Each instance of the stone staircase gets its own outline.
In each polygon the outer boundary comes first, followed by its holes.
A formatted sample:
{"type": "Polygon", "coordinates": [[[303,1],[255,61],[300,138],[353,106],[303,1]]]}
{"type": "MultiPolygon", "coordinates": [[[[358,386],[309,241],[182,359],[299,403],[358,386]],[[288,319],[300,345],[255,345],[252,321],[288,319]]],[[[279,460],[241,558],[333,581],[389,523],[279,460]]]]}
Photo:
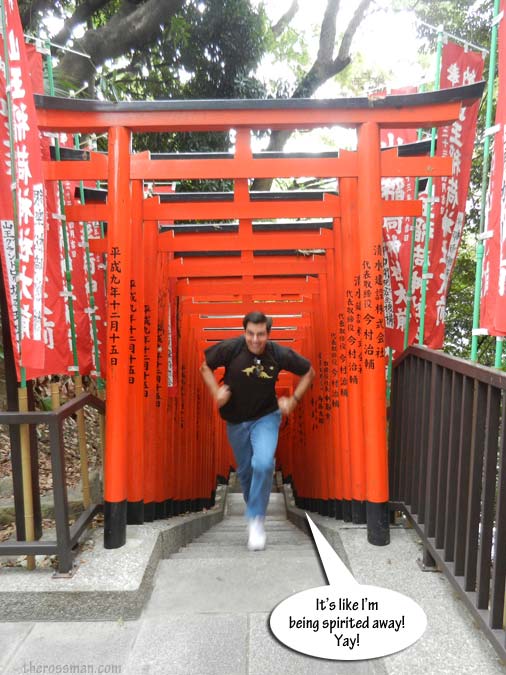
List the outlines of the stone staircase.
{"type": "Polygon", "coordinates": [[[246,549],[247,531],[242,494],[233,491],[228,494],[224,520],[161,563],[155,575],[153,592],[144,612],[142,626],[127,666],[144,667],[148,673],[194,674],[263,675],[270,673],[363,673],[372,671],[360,664],[338,663],[311,658],[288,649],[274,638],[268,627],[269,614],[279,602],[294,593],[326,583],[314,545],[309,537],[287,520],[283,493],[271,493],[266,520],[267,547],[264,551],[250,552],[246,549]]]}

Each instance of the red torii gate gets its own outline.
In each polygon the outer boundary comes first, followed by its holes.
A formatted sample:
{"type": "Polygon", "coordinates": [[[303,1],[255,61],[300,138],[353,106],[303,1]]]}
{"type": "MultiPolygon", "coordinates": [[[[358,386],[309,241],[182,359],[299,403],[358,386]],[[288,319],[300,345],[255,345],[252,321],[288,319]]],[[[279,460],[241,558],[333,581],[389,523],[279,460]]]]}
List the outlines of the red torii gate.
{"type": "MultiPolygon", "coordinates": [[[[457,120],[461,105],[473,103],[482,92],[482,83],[456,89],[373,100],[366,99],[262,101],[167,101],[115,103],[36,97],[40,130],[108,133],[108,154],[90,153],[88,160],[45,162],[46,180],[89,179],[108,181],[106,204],[91,203],[66,208],[67,221],[107,221],[107,238],[98,245],[108,256],[107,406],[105,472],[105,547],[114,548],[126,543],[126,524],[167,515],[187,508],[202,508],[213,491],[216,474],[225,474],[230,456],[223,448],[223,433],[210,423],[217,417],[200,384],[197,368],[205,341],[230,336],[238,321],[225,318],[257,308],[283,316],[291,314],[293,297],[305,307],[287,331],[273,331],[273,337],[291,339],[313,358],[319,377],[311,403],[301,407],[281,441],[279,453],[284,472],[292,475],[299,505],[356,522],[367,522],[369,542],[388,544],[388,494],[382,281],[382,217],[420,214],[421,204],[415,201],[382,201],[380,185],[382,176],[451,176],[450,158],[399,157],[396,149],[380,152],[380,128],[441,126],[457,120]],[[251,151],[251,130],[306,129],[335,125],[354,127],[358,132],[358,150],[315,156],[256,154],[251,151]],[[163,364],[154,339],[139,340],[148,311],[171,278],[179,306],[178,396],[168,399],[164,393],[163,364]],[[131,153],[132,133],[224,131],[236,131],[235,153],[214,156],[174,155],[153,159],[148,152],[131,153]],[[249,192],[248,179],[283,177],[330,177],[339,179],[339,194],[283,196],[249,192]],[[143,180],[232,179],[235,190],[216,199],[204,194],[197,203],[188,195],[143,197],[143,180]],[[236,232],[185,232],[183,227],[160,231],[159,222],[239,220],[236,232]],[[321,227],[316,231],[281,230],[254,222],[283,218],[330,219],[333,228],[321,227]],[[324,255],[297,255],[297,251],[319,249],[324,255]],[[143,370],[146,359],[157,362],[147,375],[143,370]],[[215,308],[222,320],[205,319],[215,308]],[[154,430],[154,449],[144,442],[154,430]],[[204,415],[210,424],[206,428],[198,421],[204,415]],[[160,411],[150,419],[153,407],[160,411]]],[[[290,378],[283,378],[280,386],[291,387],[290,378]]]]}

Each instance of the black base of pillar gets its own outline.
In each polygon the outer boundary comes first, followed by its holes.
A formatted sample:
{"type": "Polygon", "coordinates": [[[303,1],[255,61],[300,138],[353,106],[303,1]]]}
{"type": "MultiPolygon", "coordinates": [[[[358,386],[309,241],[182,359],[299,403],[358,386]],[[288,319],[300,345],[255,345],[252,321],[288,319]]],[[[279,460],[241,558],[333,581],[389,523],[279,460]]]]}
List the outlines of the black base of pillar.
{"type": "Polygon", "coordinates": [[[166,518],[166,503],[164,499],[163,501],[155,503],[155,518],[158,519],[162,519],[166,518]]]}
{"type": "Polygon", "coordinates": [[[323,516],[328,516],[329,514],[329,504],[328,500],[320,499],[318,499],[318,514],[322,515],[323,516]]]}
{"type": "Polygon", "coordinates": [[[127,505],[127,499],[120,502],[104,502],[104,548],[109,549],[121,548],[126,542],[127,505]]]}
{"type": "Polygon", "coordinates": [[[366,502],[364,501],[352,500],[352,522],[355,524],[364,524],[367,522],[366,513],[366,502]]]}
{"type": "Polygon", "coordinates": [[[310,506],[309,499],[304,497],[297,497],[297,501],[296,502],[298,507],[305,511],[311,511],[310,506]]]}
{"type": "Polygon", "coordinates": [[[151,522],[155,520],[155,504],[154,502],[144,503],[144,521],[147,522],[151,522]]]}
{"type": "Polygon", "coordinates": [[[328,511],[327,515],[332,518],[336,518],[336,511],[338,500],[333,499],[329,499],[331,500],[328,500],[328,511]]]}
{"type": "Polygon", "coordinates": [[[347,500],[343,499],[342,502],[342,520],[345,522],[351,522],[352,520],[352,504],[350,500],[347,500]]]}
{"type": "Polygon", "coordinates": [[[166,517],[169,518],[173,516],[174,514],[173,500],[174,499],[170,498],[166,500],[166,517]]]}
{"type": "Polygon", "coordinates": [[[144,523],[144,502],[142,501],[133,502],[129,501],[127,504],[127,524],[140,524],[144,523]]]}
{"type": "Polygon", "coordinates": [[[366,502],[368,539],[368,542],[377,546],[383,546],[390,544],[389,519],[389,502],[380,503],[366,502]]]}

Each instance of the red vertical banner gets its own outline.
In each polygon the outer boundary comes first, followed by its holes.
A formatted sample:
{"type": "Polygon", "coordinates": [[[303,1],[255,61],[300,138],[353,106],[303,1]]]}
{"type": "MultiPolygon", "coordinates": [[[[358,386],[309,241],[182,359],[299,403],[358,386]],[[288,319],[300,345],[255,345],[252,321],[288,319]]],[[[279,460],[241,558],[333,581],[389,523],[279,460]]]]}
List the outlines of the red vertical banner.
{"type": "Polygon", "coordinates": [[[13,339],[18,377],[20,365],[25,366],[27,378],[31,376],[30,368],[41,369],[44,364],[44,341],[43,336],[44,302],[43,291],[45,271],[45,203],[41,156],[32,88],[18,8],[15,0],[4,3],[5,24],[0,44],[2,62],[7,53],[8,64],[3,63],[0,69],[0,142],[2,149],[2,170],[0,174],[0,217],[2,240],[2,264],[8,299],[11,332],[13,339]],[[17,243],[14,223],[13,188],[15,189],[17,206],[17,243]],[[14,172],[11,162],[11,141],[14,154],[14,172]],[[10,108],[12,128],[8,121],[10,108]],[[21,346],[15,341],[21,335],[21,346]],[[18,287],[21,304],[18,308],[18,287]],[[17,248],[19,261],[15,261],[17,248]],[[7,71],[10,81],[5,81],[7,71]]]}
{"type": "MultiPolygon", "coordinates": [[[[74,314],[74,321],[79,369],[80,374],[89,374],[93,368],[92,354],[93,348],[90,319],[88,286],[85,251],[84,227],[88,227],[86,223],[77,223],[69,221],[65,223],[67,235],[68,251],[70,266],[74,314]]],[[[65,181],[63,185],[65,206],[75,202],[74,196],[75,184],[70,181],[65,181]]]]}
{"type": "Polygon", "coordinates": [[[502,17],[499,24],[498,59],[499,81],[495,123],[496,127],[493,150],[492,163],[487,200],[485,235],[484,245],[485,249],[483,265],[480,318],[480,327],[486,328],[491,335],[506,336],[506,172],[504,172],[506,137],[506,29],[504,13],[506,9],[506,0],[502,0],[501,5],[502,17]]]}
{"type": "MultiPolygon", "coordinates": [[[[54,181],[45,181],[46,213],[46,264],[44,286],[44,324],[43,334],[45,346],[44,368],[40,371],[31,370],[33,375],[65,374],[71,370],[73,363],[68,296],[66,290],[63,237],[61,228],[62,224],[59,200],[58,184],[54,181]]],[[[42,55],[33,44],[25,44],[33,90],[38,93],[44,93],[42,55]]],[[[50,151],[53,134],[39,134],[42,161],[50,161],[50,151]]]]}
{"type": "MultiPolygon", "coordinates": [[[[432,212],[429,278],[427,288],[424,344],[432,348],[437,349],[442,347],[444,336],[444,324],[448,289],[463,230],[475,137],[479,102],[471,106],[462,108],[458,119],[450,125],[440,129],[438,135],[437,156],[449,156],[453,158],[453,171],[451,176],[435,179],[433,197],[432,212]]],[[[441,75],[441,88],[451,88],[470,84],[481,79],[483,68],[483,54],[467,51],[461,46],[448,42],[443,49],[441,75]]],[[[425,233],[425,222],[423,222],[420,232],[425,233]]]]}
{"type": "MultiPolygon", "coordinates": [[[[399,352],[403,350],[405,330],[407,319],[407,307],[413,223],[413,217],[400,216],[383,218],[384,295],[385,341],[387,346],[399,352]]],[[[381,184],[382,200],[414,200],[415,180],[411,177],[382,178],[381,184]]],[[[380,135],[382,147],[399,146],[417,141],[417,132],[413,129],[382,129],[380,135]]],[[[411,304],[408,343],[413,343],[416,335],[416,322],[414,308],[411,304]]],[[[396,93],[409,93],[404,90],[396,93]]]]}
{"type": "MultiPolygon", "coordinates": [[[[58,187],[57,182],[46,182],[47,230],[47,260],[44,292],[45,296],[44,321],[45,356],[43,374],[67,374],[73,364],[73,360],[69,309],[66,285],[64,258],[64,248],[61,227],[58,187]]],[[[45,160],[49,160],[50,143],[47,137],[42,137],[42,156],[45,160]]]]}

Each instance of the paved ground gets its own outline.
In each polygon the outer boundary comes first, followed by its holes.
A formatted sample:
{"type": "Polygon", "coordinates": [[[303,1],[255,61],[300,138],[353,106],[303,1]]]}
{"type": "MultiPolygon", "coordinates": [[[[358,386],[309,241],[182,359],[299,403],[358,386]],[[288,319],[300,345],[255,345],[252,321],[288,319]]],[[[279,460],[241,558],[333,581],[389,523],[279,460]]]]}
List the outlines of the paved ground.
{"type": "MultiPolygon", "coordinates": [[[[283,599],[296,592],[326,583],[311,540],[286,519],[283,494],[272,494],[267,521],[268,547],[264,552],[249,553],[245,548],[246,536],[242,500],[239,494],[229,494],[227,515],[224,520],[170,558],[161,561],[155,574],[153,591],[140,619],[134,621],[80,622],[34,622],[0,623],[0,671],[8,675],[23,673],[115,673],[134,675],[250,675],[289,674],[412,675],[433,673],[493,675],[506,672],[488,643],[476,627],[442,575],[421,572],[416,563],[419,552],[413,532],[399,528],[392,531],[391,546],[379,548],[367,545],[364,528],[341,526],[340,534],[354,574],[359,582],[388,587],[409,595],[423,606],[429,618],[428,630],[417,643],[400,653],[381,659],[351,662],[329,661],[302,655],[283,646],[269,633],[268,622],[270,612],[283,599]]],[[[317,525],[322,517],[314,516],[317,525]]]]}

